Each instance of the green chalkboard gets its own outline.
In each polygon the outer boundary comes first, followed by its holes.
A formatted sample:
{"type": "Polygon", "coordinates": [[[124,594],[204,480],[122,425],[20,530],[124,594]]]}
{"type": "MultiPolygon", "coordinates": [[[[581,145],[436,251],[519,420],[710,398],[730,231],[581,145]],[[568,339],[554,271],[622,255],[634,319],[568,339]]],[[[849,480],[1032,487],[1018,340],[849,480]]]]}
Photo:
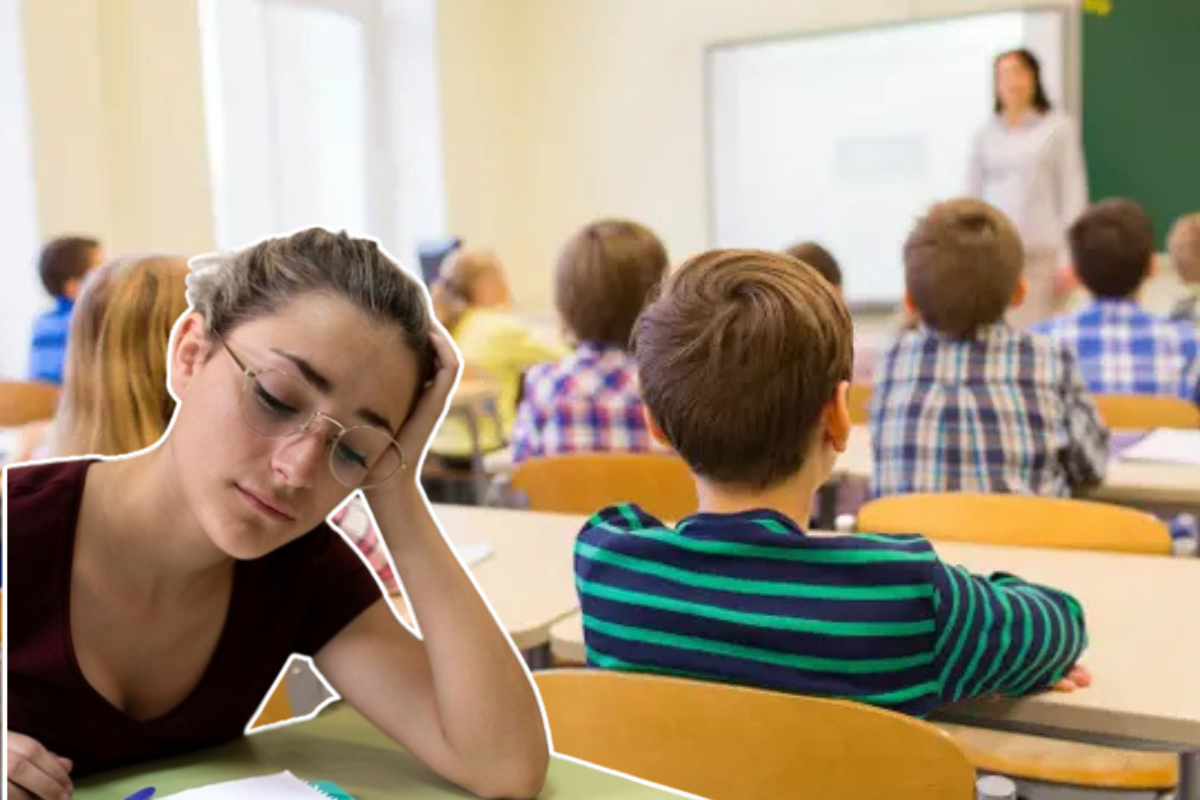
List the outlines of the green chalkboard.
{"type": "Polygon", "coordinates": [[[1128,196],[1140,202],[1153,217],[1160,244],[1172,221],[1182,213],[1200,210],[1200,0],[1109,0],[1104,15],[1089,12],[1083,15],[1083,134],[1092,200],[1113,196],[1128,196]]]}

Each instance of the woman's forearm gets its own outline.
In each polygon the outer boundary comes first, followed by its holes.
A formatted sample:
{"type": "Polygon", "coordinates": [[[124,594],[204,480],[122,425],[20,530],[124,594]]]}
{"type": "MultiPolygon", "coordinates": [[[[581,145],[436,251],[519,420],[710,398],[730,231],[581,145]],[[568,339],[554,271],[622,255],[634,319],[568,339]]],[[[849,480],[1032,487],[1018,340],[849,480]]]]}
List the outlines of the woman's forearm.
{"type": "Polygon", "coordinates": [[[432,676],[437,712],[446,742],[472,769],[489,782],[506,773],[510,779],[499,783],[528,790],[528,796],[535,794],[543,782],[549,753],[542,715],[524,666],[439,530],[431,512],[415,486],[397,487],[385,494],[368,495],[384,542],[389,547],[411,608],[420,625],[432,676]]]}

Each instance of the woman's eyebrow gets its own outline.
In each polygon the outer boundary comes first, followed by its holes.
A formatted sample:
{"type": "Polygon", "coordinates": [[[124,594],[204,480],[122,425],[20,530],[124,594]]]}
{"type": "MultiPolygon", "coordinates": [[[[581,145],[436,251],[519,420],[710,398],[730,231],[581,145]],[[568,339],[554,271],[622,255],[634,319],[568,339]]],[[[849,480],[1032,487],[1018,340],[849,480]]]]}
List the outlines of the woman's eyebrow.
{"type": "Polygon", "coordinates": [[[332,388],[332,383],[318,371],[306,360],[296,355],[271,347],[272,352],[291,361],[299,370],[304,378],[316,388],[321,394],[329,394],[332,388]]]}
{"type": "MultiPolygon", "coordinates": [[[[312,384],[320,393],[327,395],[332,391],[333,383],[312,366],[305,358],[272,347],[271,351],[293,363],[301,373],[305,380],[312,384]]],[[[391,422],[382,414],[370,408],[361,407],[354,413],[360,418],[370,424],[385,429],[391,434],[395,429],[391,422]]]]}

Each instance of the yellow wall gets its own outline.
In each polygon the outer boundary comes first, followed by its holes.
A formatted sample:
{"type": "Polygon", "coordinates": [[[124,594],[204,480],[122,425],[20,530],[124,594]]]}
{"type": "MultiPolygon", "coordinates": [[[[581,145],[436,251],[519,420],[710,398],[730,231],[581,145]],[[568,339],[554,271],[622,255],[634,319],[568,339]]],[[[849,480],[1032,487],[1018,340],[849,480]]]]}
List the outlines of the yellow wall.
{"type": "Polygon", "coordinates": [[[1043,4],[992,0],[527,0],[439,0],[440,61],[447,167],[448,225],[474,243],[494,245],[509,264],[518,300],[536,310],[550,307],[550,273],[557,248],[575,228],[600,215],[627,215],[649,224],[662,236],[675,262],[707,246],[708,204],[705,145],[704,50],[713,42],[786,35],[816,30],[1043,4]],[[480,123],[475,131],[465,121],[480,123]]]}
{"type": "Polygon", "coordinates": [[[33,138],[39,229],[44,237],[66,232],[94,233],[102,237],[112,252],[166,250],[191,254],[211,249],[214,243],[195,0],[25,0],[22,7],[29,103],[33,138]]]}
{"type": "MultiPolygon", "coordinates": [[[[509,264],[519,304],[534,311],[550,308],[550,268],[560,243],[578,226],[600,215],[630,215],[656,228],[677,260],[707,245],[707,201],[704,118],[703,52],[714,42],[1044,3],[992,0],[438,0],[439,63],[448,227],[475,244],[495,247],[509,264]]],[[[66,231],[97,232],[117,251],[163,248],[185,252],[208,250],[214,242],[202,97],[196,0],[23,0],[40,229],[44,236],[66,231]]]]}

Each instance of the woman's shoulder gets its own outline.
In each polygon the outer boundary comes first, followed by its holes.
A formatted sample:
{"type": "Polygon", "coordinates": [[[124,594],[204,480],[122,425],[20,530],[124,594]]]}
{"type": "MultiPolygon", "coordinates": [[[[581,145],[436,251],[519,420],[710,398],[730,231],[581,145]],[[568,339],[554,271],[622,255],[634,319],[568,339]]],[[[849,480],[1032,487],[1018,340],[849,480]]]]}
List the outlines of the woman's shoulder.
{"type": "Polygon", "coordinates": [[[36,462],[5,467],[5,490],[8,503],[14,503],[32,498],[39,500],[62,499],[80,491],[85,472],[93,459],[81,458],[74,458],[36,462]]]}

